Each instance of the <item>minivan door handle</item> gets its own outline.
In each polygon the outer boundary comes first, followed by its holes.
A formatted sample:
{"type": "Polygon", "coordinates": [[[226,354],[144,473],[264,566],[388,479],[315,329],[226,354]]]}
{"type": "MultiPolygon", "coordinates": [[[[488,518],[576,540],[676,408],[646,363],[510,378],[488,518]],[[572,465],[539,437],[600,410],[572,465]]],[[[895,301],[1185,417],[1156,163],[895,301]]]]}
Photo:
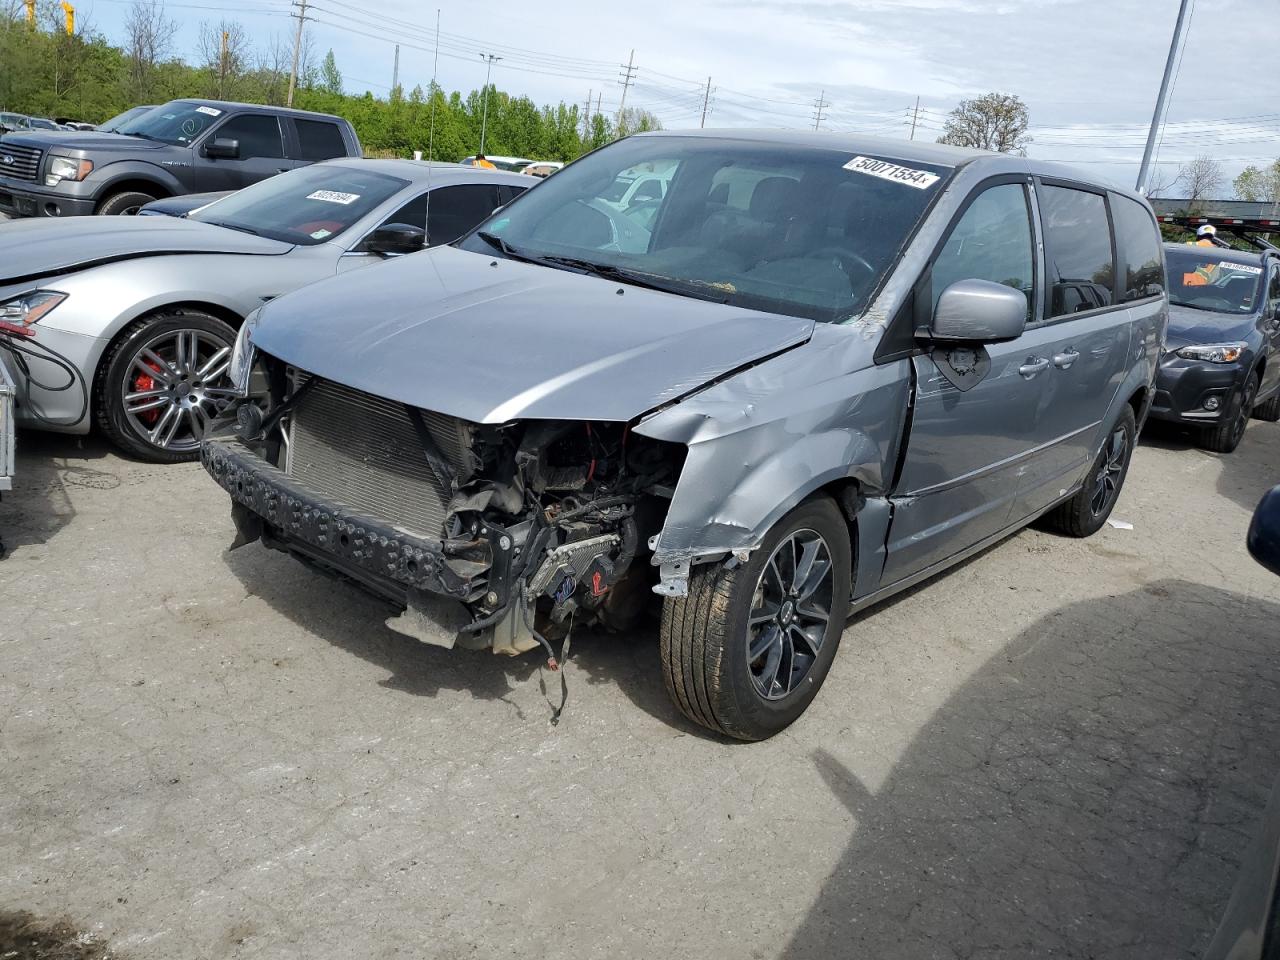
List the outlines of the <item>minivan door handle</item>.
{"type": "Polygon", "coordinates": [[[1030,379],[1047,369],[1050,363],[1049,359],[1045,358],[1038,358],[1033,356],[1028,358],[1026,362],[1018,368],[1018,372],[1026,379],[1030,379]]]}
{"type": "Polygon", "coordinates": [[[1053,359],[1054,363],[1058,368],[1066,370],[1070,368],[1079,358],[1079,352],[1073,349],[1068,349],[1067,352],[1056,354],[1053,359]]]}

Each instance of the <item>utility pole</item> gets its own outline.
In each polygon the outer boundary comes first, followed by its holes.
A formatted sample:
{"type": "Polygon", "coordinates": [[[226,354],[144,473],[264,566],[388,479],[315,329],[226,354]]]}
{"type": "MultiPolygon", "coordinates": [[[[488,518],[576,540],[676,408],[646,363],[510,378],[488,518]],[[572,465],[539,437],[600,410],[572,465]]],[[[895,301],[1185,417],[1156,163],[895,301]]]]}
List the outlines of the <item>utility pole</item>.
{"type": "Polygon", "coordinates": [[[823,111],[830,106],[829,102],[825,101],[825,90],[821,90],[819,98],[814,103],[815,110],[814,115],[814,131],[819,130],[821,122],[824,118],[823,111]]]}
{"type": "Polygon", "coordinates": [[[1167,101],[1170,83],[1177,52],[1182,42],[1185,22],[1191,0],[1181,0],[1180,6],[1159,92],[1135,188],[1140,193],[1145,195],[1150,171],[1150,163],[1159,127],[1163,125],[1168,105],[1167,101]]]}
{"type": "Polygon", "coordinates": [[[591,129],[591,108],[594,91],[589,88],[588,96],[585,103],[584,116],[583,141],[590,139],[591,129]]]}
{"type": "Polygon", "coordinates": [[[487,107],[489,96],[489,80],[493,63],[504,58],[494,55],[481,53],[480,57],[487,62],[485,87],[484,88],[484,102],[482,118],[482,126],[479,151],[479,155],[484,155],[484,150],[487,122],[487,107]]]}
{"type": "Polygon", "coordinates": [[[222,31],[221,38],[220,58],[218,92],[219,92],[219,99],[225,99],[224,94],[224,89],[227,70],[228,45],[229,35],[228,31],[222,31]]]}
{"type": "Polygon", "coordinates": [[[399,85],[398,79],[400,52],[400,45],[396,43],[394,52],[393,71],[392,96],[394,94],[399,85]]]}
{"type": "Polygon", "coordinates": [[[911,129],[909,139],[914,141],[914,134],[916,129],[920,102],[920,97],[917,95],[915,106],[912,115],[911,129]]]}
{"type": "Polygon", "coordinates": [[[704,128],[706,117],[708,111],[709,99],[711,91],[711,78],[709,75],[704,94],[704,100],[703,104],[700,124],[700,128],[704,128]]]}
{"type": "Polygon", "coordinates": [[[298,0],[299,11],[292,15],[297,17],[298,23],[295,35],[295,41],[292,60],[292,64],[286,106],[292,107],[297,81],[297,77],[304,24],[307,18],[306,16],[307,0],[298,0]]]}
{"type": "Polygon", "coordinates": [[[623,79],[622,84],[622,91],[618,113],[617,130],[619,136],[624,135],[624,114],[626,97],[629,87],[633,80],[636,72],[634,64],[634,49],[632,49],[627,64],[620,75],[623,79]]]}

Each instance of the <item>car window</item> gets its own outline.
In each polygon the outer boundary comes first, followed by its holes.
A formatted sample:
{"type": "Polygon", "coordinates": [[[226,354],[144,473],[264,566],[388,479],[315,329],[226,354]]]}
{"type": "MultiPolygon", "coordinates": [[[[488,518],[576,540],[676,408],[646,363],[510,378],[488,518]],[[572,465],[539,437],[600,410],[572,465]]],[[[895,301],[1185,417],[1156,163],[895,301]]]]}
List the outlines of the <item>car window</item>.
{"type": "Polygon", "coordinates": [[[689,138],[659,135],[624,139],[573,162],[489,220],[483,231],[491,240],[478,236],[463,241],[462,248],[492,254],[500,238],[516,256],[570,259],[601,268],[635,274],[635,282],[687,296],[827,322],[843,321],[860,315],[951,171],[949,167],[877,156],[857,156],[826,146],[800,147],[736,138],[689,138]],[[639,195],[646,182],[657,183],[656,195],[639,195]]]}
{"type": "Polygon", "coordinates": [[[267,179],[229,195],[211,205],[191,213],[188,218],[300,245],[313,245],[328,241],[340,235],[408,185],[408,181],[359,167],[342,164],[319,164],[305,166],[267,179]]]}
{"type": "Polygon", "coordinates": [[[1033,238],[1029,211],[1024,186],[1010,183],[987,188],[971,203],[949,236],[932,269],[932,290],[934,307],[946,286],[960,280],[979,279],[1003,284],[1026,294],[1030,319],[1033,293],[1033,238]]]}
{"type": "Polygon", "coordinates": [[[1122,300],[1128,302],[1159,295],[1164,292],[1164,269],[1160,234],[1154,220],[1145,207],[1129,198],[1113,194],[1111,206],[1119,257],[1122,270],[1122,300]]]}
{"type": "Polygon", "coordinates": [[[433,245],[452,242],[463,236],[488,217],[501,203],[496,186],[489,184],[464,184],[437,188],[432,192],[430,206],[430,222],[428,226],[428,244],[433,245]]]}
{"type": "Polygon", "coordinates": [[[1168,263],[1168,285],[1170,302],[1176,305],[1220,313],[1247,314],[1255,310],[1262,294],[1263,270],[1261,264],[1232,261],[1216,253],[1212,249],[1190,245],[1183,249],[1169,249],[1166,254],[1168,263]]]}
{"type": "Polygon", "coordinates": [[[240,159],[261,158],[283,158],[284,154],[281,133],[278,119],[274,116],[247,114],[232,118],[212,133],[215,139],[233,139],[239,141],[240,159]]]}
{"type": "Polygon", "coordinates": [[[1270,282],[1268,296],[1268,309],[1273,314],[1280,310],[1280,267],[1273,270],[1270,282]]]}
{"type": "Polygon", "coordinates": [[[345,156],[347,151],[340,129],[337,124],[331,122],[315,120],[295,119],[294,123],[298,136],[300,151],[300,160],[317,161],[345,156]]]}
{"type": "Polygon", "coordinates": [[[123,123],[116,132],[175,145],[191,144],[222,118],[225,112],[222,108],[192,102],[174,101],[142,113],[138,116],[123,123]]]}
{"type": "Polygon", "coordinates": [[[524,193],[527,187],[508,184],[502,184],[498,186],[499,193],[499,197],[502,204],[509,203],[517,197],[524,193]]]}
{"type": "Polygon", "coordinates": [[[1104,198],[1097,194],[1075,189],[1046,185],[1040,188],[1040,207],[1045,239],[1049,291],[1047,317],[1052,318],[1110,305],[1115,274],[1110,227],[1104,198]]]}

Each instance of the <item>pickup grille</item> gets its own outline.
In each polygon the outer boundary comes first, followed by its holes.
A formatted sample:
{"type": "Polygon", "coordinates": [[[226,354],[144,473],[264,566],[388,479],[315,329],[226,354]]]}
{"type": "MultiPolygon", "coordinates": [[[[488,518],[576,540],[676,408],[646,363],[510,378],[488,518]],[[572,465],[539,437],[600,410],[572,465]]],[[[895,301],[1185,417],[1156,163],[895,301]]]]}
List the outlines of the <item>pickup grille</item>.
{"type": "Polygon", "coordinates": [[[0,142],[0,175],[22,180],[33,181],[37,179],[42,153],[40,149],[0,142]]]}
{"type": "MultiPolygon", "coordinates": [[[[402,404],[323,380],[302,399],[291,418],[287,473],[316,493],[341,504],[364,516],[390,524],[423,538],[434,539],[442,537],[449,494],[440,484],[426,461],[418,435],[402,404]]],[[[423,421],[439,448],[462,476],[470,471],[470,427],[466,421],[422,410],[423,421]]]]}

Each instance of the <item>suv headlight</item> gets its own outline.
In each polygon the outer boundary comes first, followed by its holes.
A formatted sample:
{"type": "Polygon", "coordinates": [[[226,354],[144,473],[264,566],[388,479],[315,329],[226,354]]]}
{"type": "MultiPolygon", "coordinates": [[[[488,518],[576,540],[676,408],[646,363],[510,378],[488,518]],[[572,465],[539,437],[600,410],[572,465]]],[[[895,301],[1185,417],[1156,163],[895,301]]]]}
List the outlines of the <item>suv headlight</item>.
{"type": "Polygon", "coordinates": [[[1221,364],[1232,363],[1238,360],[1244,352],[1246,345],[1242,343],[1228,343],[1212,345],[1194,345],[1183,347],[1177,351],[1177,356],[1183,359],[1212,362],[1221,364]]]}
{"type": "Polygon", "coordinates": [[[0,332],[24,336],[34,336],[35,332],[30,327],[50,312],[68,296],[63,293],[46,290],[37,290],[0,303],[0,332]]]}
{"type": "Polygon", "coordinates": [[[252,371],[256,357],[256,350],[250,340],[252,330],[258,325],[260,308],[248,316],[238,332],[228,370],[228,376],[237,395],[243,397],[248,395],[252,371]]]}
{"type": "Polygon", "coordinates": [[[56,156],[51,156],[48,171],[45,180],[46,186],[55,186],[63,180],[76,181],[84,179],[93,169],[93,164],[91,160],[56,156]]]}

